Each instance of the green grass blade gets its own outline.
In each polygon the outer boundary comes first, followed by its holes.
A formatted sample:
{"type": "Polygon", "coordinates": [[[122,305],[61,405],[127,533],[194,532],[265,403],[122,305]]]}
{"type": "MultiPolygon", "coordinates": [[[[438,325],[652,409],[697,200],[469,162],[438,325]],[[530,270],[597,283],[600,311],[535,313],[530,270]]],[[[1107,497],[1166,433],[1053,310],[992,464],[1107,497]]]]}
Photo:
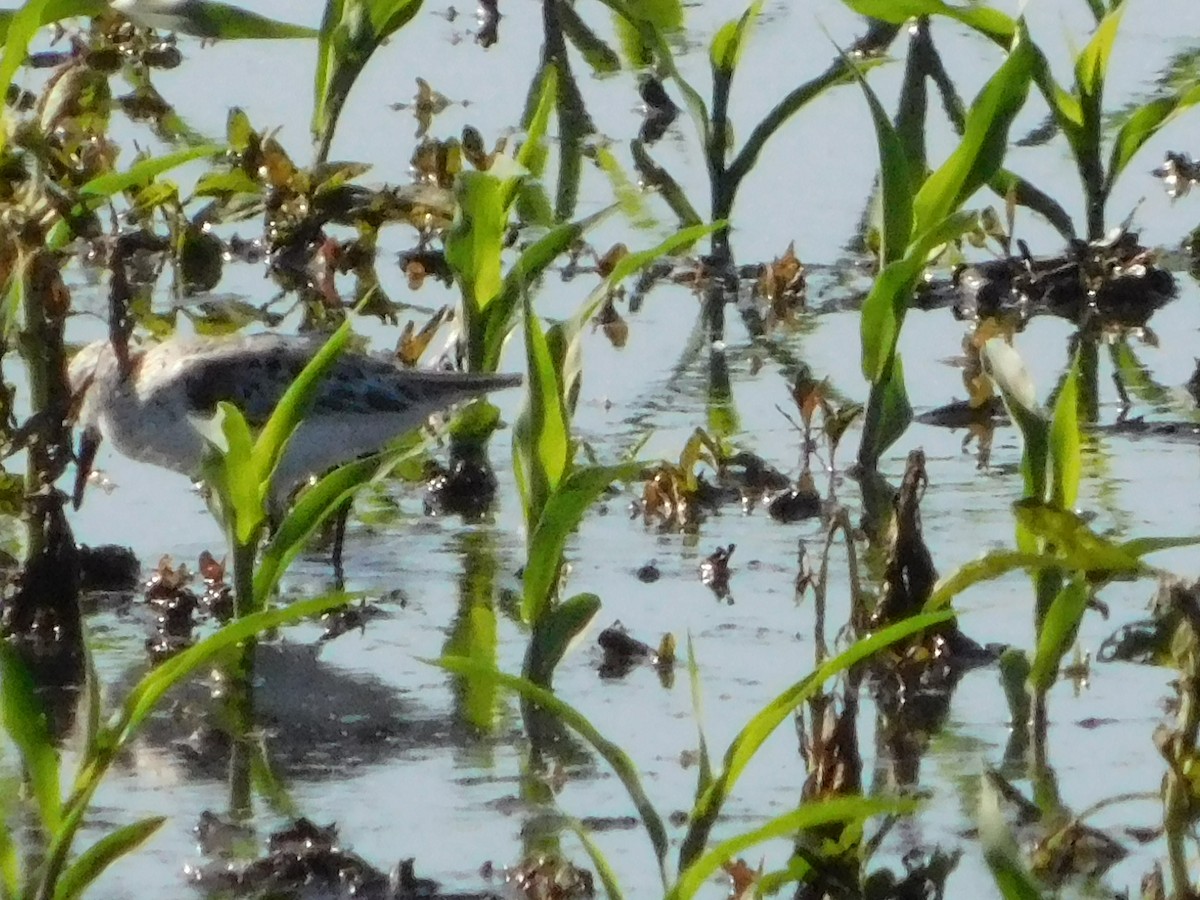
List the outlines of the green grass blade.
{"type": "Polygon", "coordinates": [[[1003,817],[998,792],[985,774],[981,779],[979,828],[985,859],[991,871],[1002,900],[1044,900],[1044,895],[1026,868],[1016,844],[1003,817]]]}
{"type": "Polygon", "coordinates": [[[1124,5],[1118,3],[1104,18],[1097,27],[1091,39],[1075,60],[1075,82],[1081,101],[1085,107],[1094,106],[1098,111],[1109,61],[1124,11],[1124,5]]]}
{"type": "Polygon", "coordinates": [[[1043,621],[1037,643],[1037,647],[1029,678],[1030,685],[1036,693],[1043,694],[1051,688],[1057,678],[1060,662],[1075,640],[1079,626],[1092,593],[1083,578],[1076,578],[1064,586],[1054,598],[1043,621]]]}
{"type": "Polygon", "coordinates": [[[763,6],[762,0],[754,0],[740,17],[726,22],[713,37],[709,50],[710,62],[715,76],[731,80],[763,6]]]}
{"type": "Polygon", "coordinates": [[[900,259],[906,254],[912,232],[913,218],[913,180],[907,153],[903,141],[877,97],[857,68],[847,58],[846,63],[856,75],[859,84],[868,103],[875,129],[880,159],[882,215],[880,262],[881,267],[900,259]]]}
{"type": "MultiPolygon", "coordinates": [[[[18,70],[27,57],[29,46],[37,31],[42,25],[48,0],[26,0],[23,6],[15,12],[7,30],[3,55],[0,59],[0,97],[7,97],[8,90],[18,70]]],[[[7,126],[0,132],[7,141],[7,126]]]]}
{"type": "Polygon", "coordinates": [[[528,373],[524,407],[514,428],[513,450],[516,476],[522,491],[527,530],[532,534],[550,497],[566,473],[573,456],[569,432],[569,418],[562,393],[562,388],[546,337],[534,312],[528,294],[524,294],[525,339],[528,373]]]}
{"type": "Polygon", "coordinates": [[[290,385],[276,406],[254,445],[252,457],[256,476],[265,493],[285,447],[297,427],[308,412],[315,398],[319,383],[332,368],[348,344],[353,334],[348,318],[334,332],[290,385]]]}
{"type": "Polygon", "coordinates": [[[1137,538],[1118,544],[1122,551],[1129,555],[1140,559],[1144,555],[1163,550],[1200,544],[1200,536],[1179,537],[1137,538]]]}
{"type": "Polygon", "coordinates": [[[961,142],[945,163],[926,180],[913,202],[914,233],[920,235],[941,223],[992,177],[1001,167],[1008,141],[1008,130],[1024,103],[1036,61],[1031,42],[1023,38],[1017,40],[1007,59],[982,89],[968,112],[961,142]]]}
{"type": "Polygon", "coordinates": [[[1019,526],[1035,537],[1052,546],[1066,568],[1100,575],[1131,576],[1146,573],[1146,568],[1135,555],[1131,554],[1119,544],[1094,532],[1081,517],[1074,513],[1046,503],[1026,499],[1012,505],[1019,526]]]}
{"type": "Polygon", "coordinates": [[[445,256],[462,294],[464,323],[470,352],[482,354],[483,350],[486,307],[503,292],[502,257],[505,233],[508,227],[507,182],[488,172],[462,172],[455,180],[456,213],[452,224],[445,237],[445,256]]]}
{"type": "Polygon", "coordinates": [[[318,162],[326,159],[341,111],[352,87],[374,53],[385,40],[411,20],[421,8],[422,0],[327,0],[318,39],[318,58],[314,82],[314,110],[312,130],[318,145],[318,162]]]}
{"type": "MultiPolygon", "coordinates": [[[[303,492],[299,499],[289,510],[283,522],[272,536],[263,552],[260,563],[255,572],[254,583],[255,606],[260,607],[270,599],[280,578],[298,554],[302,552],[311,536],[352,497],[366,484],[372,480],[386,463],[387,455],[376,454],[364,459],[356,460],[342,465],[323,476],[317,483],[303,492]]],[[[403,455],[415,455],[424,447],[403,455]]]]}
{"type": "Polygon", "coordinates": [[[901,356],[897,354],[890,359],[879,381],[872,385],[864,418],[864,428],[858,456],[858,463],[868,470],[873,470],[884,452],[898,440],[911,424],[913,413],[907,394],[901,356]]]}
{"type": "Polygon", "coordinates": [[[1022,433],[1024,447],[1022,463],[1026,497],[1042,500],[1047,496],[1048,458],[1050,435],[1050,424],[1037,400],[1033,383],[1017,351],[1001,338],[993,338],[984,345],[982,357],[985,372],[999,390],[1009,414],[1022,433]]]}
{"type": "Polygon", "coordinates": [[[147,818],[117,829],[106,835],[86,850],[62,873],[53,893],[54,900],[77,900],[98,877],[116,860],[136,849],[152,836],[167,821],[165,816],[147,818]]]}
{"type": "Polygon", "coordinates": [[[1078,496],[1082,470],[1081,437],[1078,414],[1079,357],[1076,353],[1060,390],[1054,407],[1049,430],[1050,470],[1050,502],[1062,509],[1073,509],[1078,496]]]}
{"type": "Polygon", "coordinates": [[[216,445],[221,453],[218,459],[205,462],[210,474],[215,474],[211,481],[223,495],[222,501],[228,505],[225,515],[233,514],[232,527],[238,543],[246,546],[266,518],[259,478],[253,463],[253,439],[249,426],[240,410],[229,402],[221,402],[211,427],[220,432],[221,443],[216,445]],[[219,475],[213,472],[214,467],[220,469],[219,475]]]}
{"type": "Polygon", "coordinates": [[[284,607],[253,613],[223,627],[215,633],[170,659],[144,676],[130,692],[115,719],[108,727],[106,741],[116,751],[135,736],[143,721],[157,706],[168,691],[222,654],[255,635],[315,616],[345,604],[351,598],[345,594],[330,594],[315,598],[296,602],[284,607]]]}
{"type": "Polygon", "coordinates": [[[614,870],[598,846],[592,839],[586,828],[578,820],[568,819],[568,826],[578,839],[589,857],[609,900],[623,900],[624,896],[614,870]]]}
{"type": "Polygon", "coordinates": [[[1200,85],[1175,96],[1156,99],[1141,106],[1128,118],[1118,131],[1113,143],[1106,176],[1105,193],[1110,191],[1115,181],[1142,147],[1165,125],[1182,111],[1200,102],[1200,85]]]}
{"type": "MultiPolygon", "coordinates": [[[[108,6],[107,0],[49,0],[41,5],[40,25],[44,26],[68,18],[102,15],[108,6]]],[[[0,41],[7,41],[10,29],[21,9],[0,11],[0,41]]]]}
{"type": "Polygon", "coordinates": [[[1061,566],[1061,562],[1052,556],[1024,552],[1004,550],[991,552],[977,559],[964,564],[953,572],[939,580],[924,606],[924,612],[930,612],[947,608],[955,596],[976,584],[991,581],[1017,570],[1039,571],[1044,568],[1061,566]]]}
{"type": "Polygon", "coordinates": [[[80,197],[105,199],[121,192],[146,187],[162,174],[187,163],[200,159],[213,157],[227,149],[224,145],[212,143],[184,149],[140,160],[123,172],[111,172],[93,178],[79,188],[80,197]]]}
{"type": "Polygon", "coordinates": [[[552,682],[555,670],[571,646],[594,619],[601,607],[600,597],[591,593],[583,593],[543,609],[538,619],[532,622],[532,633],[523,668],[523,675],[535,684],[548,687],[552,682]]]}
{"type": "Polygon", "coordinates": [[[698,733],[698,750],[699,758],[697,779],[696,802],[707,791],[713,781],[713,773],[711,759],[704,730],[702,694],[699,665],[692,636],[689,631],[687,642],[687,661],[692,709],[698,733]]]}
{"type": "Polygon", "coordinates": [[[903,24],[912,18],[923,16],[942,15],[956,20],[1006,46],[1011,42],[1017,31],[1017,22],[1007,15],[990,7],[975,3],[965,6],[953,6],[939,0],[842,0],[846,5],[859,14],[893,24],[903,24]]]}
{"type": "Polygon", "coordinates": [[[467,658],[445,657],[427,661],[457,675],[494,679],[496,683],[534,703],[577,733],[608,763],[629,794],[650,837],[665,888],[666,883],[665,860],[668,846],[665,828],[662,819],[654,809],[642,786],[636,765],[621,748],[601,735],[586,717],[551,692],[536,685],[526,679],[504,673],[467,658]]]}
{"type": "Polygon", "coordinates": [[[563,551],[567,540],[581,522],[586,512],[614,481],[625,481],[635,478],[641,467],[636,462],[610,466],[589,466],[573,470],[550,494],[528,542],[528,556],[524,571],[524,597],[521,617],[528,623],[536,622],[551,599],[557,584],[563,551]]]}
{"type": "Polygon", "coordinates": [[[50,835],[59,829],[62,816],[59,757],[33,677],[15,649],[6,642],[0,641],[0,722],[20,754],[26,777],[37,805],[42,825],[50,835]]]}
{"type": "Polygon", "coordinates": [[[740,776],[766,740],[795,709],[821,689],[828,680],[894,643],[954,617],[952,609],[914,616],[858,641],[800,681],[791,686],[750,719],[727,749],[722,770],[694,807],[689,829],[682,842],[679,857],[680,870],[685,871],[703,853],[713,826],[740,776]]]}
{"type": "MultiPolygon", "coordinates": [[[[217,0],[191,0],[191,2],[170,5],[170,15],[176,19],[170,30],[200,38],[211,40],[245,40],[310,39],[318,36],[318,30],[277,20],[217,0]]],[[[139,3],[126,4],[125,12],[132,21],[139,22],[139,3]]],[[[144,23],[155,28],[157,24],[153,16],[144,23]]],[[[152,13],[155,4],[146,4],[152,13]]]]}
{"type": "Polygon", "coordinates": [[[913,800],[884,800],[859,797],[842,797],[806,804],[771,820],[763,825],[722,842],[687,866],[681,873],[677,882],[667,895],[667,900],[690,900],[721,867],[745,851],[768,840],[792,838],[798,831],[841,822],[851,825],[878,815],[901,814],[912,812],[917,806],[913,800]]]}
{"type": "Polygon", "coordinates": [[[498,367],[505,340],[515,323],[515,313],[522,294],[530,292],[549,266],[591,229],[612,214],[617,207],[613,205],[581,220],[555,226],[523,250],[504,278],[501,290],[481,311],[481,325],[478,351],[481,359],[479,371],[494,371],[498,367]]]}

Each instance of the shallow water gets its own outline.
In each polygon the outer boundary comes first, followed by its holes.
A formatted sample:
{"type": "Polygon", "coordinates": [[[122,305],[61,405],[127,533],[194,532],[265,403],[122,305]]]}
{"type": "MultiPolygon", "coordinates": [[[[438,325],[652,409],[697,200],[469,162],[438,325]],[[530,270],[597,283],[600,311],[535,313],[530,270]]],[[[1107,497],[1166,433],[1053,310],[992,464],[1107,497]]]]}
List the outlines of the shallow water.
{"type": "MultiPolygon", "coordinates": [[[[337,821],[344,842],[381,867],[415,856],[418,874],[463,891],[481,888],[481,864],[513,865],[537,811],[520,799],[524,746],[518,707],[506,697],[493,738],[471,736],[448,678],[419,660],[440,655],[472,600],[462,594],[466,574],[493,570],[495,595],[516,589],[525,546],[505,431],[492,446],[501,486],[493,520],[481,526],[423,516],[420,493],[398,484],[360,509],[346,546],[349,587],[381,602],[387,616],[318,648],[312,625],[290,629],[261,665],[257,703],[265,753],[297,812],[319,822],[337,821]]],[[[629,490],[592,514],[569,545],[571,592],[594,591],[604,599],[597,628],[619,621],[650,644],[665,632],[693,636],[702,676],[707,743],[718,755],[749,715],[813,667],[812,604],[794,598],[797,540],[819,548],[823,528],[815,519],[788,526],[729,506],[692,535],[664,534],[628,516],[629,490]],[[701,559],[734,542],[732,603],[720,601],[698,579],[701,559]],[[634,571],[652,560],[663,578],[643,585],[634,571]]],[[[351,97],[332,157],[371,161],[378,181],[406,182],[414,120],[387,105],[409,99],[416,75],[469,107],[452,106],[435,119],[431,134],[450,137],[470,122],[490,140],[518,119],[540,48],[540,4],[518,0],[504,4],[500,44],[485,52],[462,33],[472,16],[447,22],[433,3],[380,53],[351,97]]],[[[774,258],[793,240],[803,261],[837,265],[866,204],[878,158],[865,105],[854,87],[844,87],[803,110],[769,145],[735,209],[734,248],[742,261],[774,258]]],[[[642,458],[674,458],[693,428],[705,424],[709,349],[692,341],[698,303],[683,287],[659,286],[633,316],[624,350],[589,334],[576,430],[605,459],[615,458],[652,428],[642,458]]],[[[203,690],[181,696],[100,789],[89,834],[166,809],[171,819],[152,843],[103,877],[94,897],[179,896],[184,863],[200,863],[190,830],[203,810],[228,810],[227,754],[199,740],[203,690]]],[[[1167,670],[1095,664],[1085,690],[1059,683],[1052,695],[1050,753],[1065,804],[1078,810],[1115,793],[1158,791],[1164,767],[1150,740],[1170,678],[1167,670]]],[[[929,801],[884,844],[890,862],[913,846],[966,850],[946,895],[985,896],[993,890],[970,830],[979,772],[1002,764],[1009,718],[994,668],[966,675],[920,768],[929,801]]],[[[697,774],[680,759],[698,743],[685,670],[665,689],[649,668],[616,680],[600,680],[594,631],[558,671],[555,688],[634,758],[660,813],[688,809],[697,774]]],[[[858,313],[833,311],[759,343],[730,310],[725,342],[740,430],[732,440],[795,475],[800,439],[775,407],[790,408],[788,359],[801,359],[850,399],[866,400],[858,362],[858,313]]],[[[908,449],[924,447],[930,480],[923,504],[926,537],[941,573],[1013,539],[1008,502],[1020,496],[1018,433],[1001,428],[984,470],[956,432],[915,424],[882,463],[883,474],[898,481],[908,449]]],[[[298,155],[306,146],[313,45],[301,42],[200,46],[188,41],[186,64],[155,82],[201,132],[222,134],[228,106],[244,105],[256,127],[283,126],[279,138],[298,155]]],[[[1079,507],[1097,514],[1096,528],[1124,537],[1200,533],[1200,455],[1193,444],[1101,434],[1089,445],[1079,507]]],[[[202,549],[219,550],[223,538],[186,479],[108,453],[97,462],[117,487],[109,494],[93,490],[72,523],[81,542],[129,544],[149,569],[162,553],[191,564],[202,549]]],[[[823,70],[833,52],[824,29],[844,46],[861,30],[839,3],[769,4],[734,88],[735,134],[744,135],[781,90],[823,70]]],[[[1111,107],[1147,94],[1162,62],[1187,45],[1189,3],[1130,3],[1109,76],[1111,107]]],[[[1194,119],[1160,133],[1119,182],[1108,209],[1114,221],[1140,203],[1136,223],[1144,244],[1174,246],[1197,218],[1195,199],[1172,205],[1148,172],[1166,149],[1186,149],[1194,119]]],[[[747,772],[715,837],[728,836],[795,807],[805,775],[791,728],[783,727],[747,772]]],[[[919,413],[963,394],[959,372],[942,361],[959,354],[963,326],[944,311],[909,314],[902,342],[910,396],[919,413]]],[[[1029,579],[1013,575],[962,596],[963,629],[978,640],[1032,646],[1029,579]]],[[[1180,295],[1151,322],[1162,343],[1136,351],[1159,384],[1177,386],[1191,375],[1200,296],[1196,280],[1179,273],[1180,295]]],[[[91,618],[110,705],[145,667],[146,617],[110,609],[91,618]]],[[[601,761],[585,755],[567,769],[557,804],[571,816],[619,820],[635,812],[621,786],[601,761]]],[[[629,73],[597,80],[575,59],[576,73],[599,131],[623,142],[640,124],[629,73]]],[[[657,883],[652,853],[641,827],[621,826],[594,835],[631,897],[652,897],[657,883]]],[[[1018,337],[1017,345],[1044,397],[1068,360],[1069,325],[1042,317],[1018,337]]],[[[934,34],[963,95],[970,96],[1000,59],[981,39],[939,22],[934,34]]],[[[1008,164],[1079,213],[1072,165],[1060,143],[1013,152],[1008,164]]],[[[1140,617],[1153,586],[1145,582],[1105,588],[1112,617],[1085,617],[1079,644],[1091,652],[1118,625],[1140,617]]],[[[653,152],[698,202],[707,192],[690,124],[683,116],[653,152]]],[[[1066,35],[1084,33],[1083,3],[1032,3],[1029,23],[1066,73],[1066,35]]],[[[709,1],[688,10],[693,45],[679,55],[687,77],[706,84],[707,39],[734,7],[709,1]]],[[[669,214],[660,209],[658,228],[638,232],[618,217],[598,228],[591,243],[650,246],[669,230],[669,214]]],[[[1163,847],[1123,841],[1134,853],[1105,878],[1108,889],[1133,889],[1163,847]]],[[[573,312],[592,284],[549,279],[537,302],[547,318],[573,312]]],[[[285,592],[310,597],[328,586],[326,561],[315,551],[285,577],[285,592]]],[[[433,282],[413,296],[381,255],[380,273],[391,296],[429,309],[453,298],[433,282]]],[[[261,303],[270,289],[255,266],[229,267],[221,292],[261,303]]],[[[1114,806],[1089,821],[1096,826],[1153,825],[1162,813],[1155,802],[1114,806]]],[[[524,649],[523,633],[500,611],[500,666],[517,672],[524,649]]],[[[1024,214],[1017,228],[1038,252],[1057,253],[1061,242],[1049,227],[1024,214]]],[[[844,621],[847,596],[844,552],[833,553],[830,620],[844,621]]],[[[870,74],[886,108],[893,108],[902,66],[893,63],[870,74]]],[[[587,170],[579,214],[609,202],[603,176],[587,170]]],[[[256,5],[260,12],[316,22],[319,10],[274,0],[256,5]]],[[[1195,572],[1195,550],[1159,553],[1154,563],[1186,575],[1195,572]]],[[[859,717],[867,786],[875,766],[873,715],[859,717]]],[[[287,813],[258,798],[252,823],[264,837],[287,813]]],[[[1101,423],[1112,423],[1119,407],[1101,354],[1101,423]]],[[[845,295],[835,274],[810,278],[810,297],[845,295]]],[[[105,289],[79,284],[75,302],[102,313],[105,289]]],[[[81,341],[102,334],[102,319],[81,317],[74,332],[81,341]]],[[[780,842],[763,847],[768,870],[785,863],[789,846],[780,842]]],[[[1032,98],[1013,133],[1037,126],[1043,108],[1032,98]]],[[[838,479],[838,498],[858,514],[858,485],[838,479]]],[[[385,230],[382,253],[406,247],[412,234],[385,230]]],[[[929,140],[932,160],[951,147],[948,129],[929,140]]],[[[496,399],[511,422],[521,397],[512,391],[496,399]]],[[[381,346],[394,342],[395,332],[361,322],[381,346]]],[[[504,368],[521,368],[521,348],[512,346],[504,368]]],[[[858,443],[854,431],[843,442],[843,462],[858,443]]],[[[567,837],[569,852],[583,865],[584,853],[567,837]]],[[[607,35],[607,16],[589,18],[607,35]]]]}

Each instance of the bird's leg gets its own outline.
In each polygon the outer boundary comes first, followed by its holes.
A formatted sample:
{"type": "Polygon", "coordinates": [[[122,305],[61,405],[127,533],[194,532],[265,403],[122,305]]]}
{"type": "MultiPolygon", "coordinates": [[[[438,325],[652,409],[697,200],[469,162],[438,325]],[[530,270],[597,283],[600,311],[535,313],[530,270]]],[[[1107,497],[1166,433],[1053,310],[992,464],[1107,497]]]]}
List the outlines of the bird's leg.
{"type": "Polygon", "coordinates": [[[339,592],[344,590],[345,584],[343,561],[343,552],[345,536],[352,501],[348,498],[340,506],[335,514],[332,553],[332,562],[334,574],[335,588],[339,592]]]}

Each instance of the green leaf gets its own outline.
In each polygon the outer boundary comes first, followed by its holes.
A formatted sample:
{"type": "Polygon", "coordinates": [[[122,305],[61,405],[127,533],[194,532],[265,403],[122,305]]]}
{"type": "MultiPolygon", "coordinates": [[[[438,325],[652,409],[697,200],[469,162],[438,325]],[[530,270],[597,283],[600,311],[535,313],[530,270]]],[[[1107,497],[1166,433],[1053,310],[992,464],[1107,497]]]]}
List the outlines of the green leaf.
{"type": "Polygon", "coordinates": [[[549,499],[567,471],[573,456],[569,432],[569,417],[557,371],[545,335],[533,310],[528,294],[524,294],[525,339],[528,371],[525,404],[514,428],[513,450],[515,474],[522,496],[527,528],[532,531],[541,519],[549,499]]]}
{"type": "Polygon", "coordinates": [[[1017,22],[1007,15],[993,8],[973,3],[969,6],[953,6],[939,0],[842,0],[846,5],[859,14],[893,24],[902,24],[912,18],[936,15],[942,15],[956,20],[993,39],[1006,45],[1011,42],[1017,31],[1017,22]]]}
{"type": "Polygon", "coordinates": [[[883,227],[881,233],[880,264],[884,266],[900,259],[906,254],[911,236],[913,221],[913,183],[908,156],[901,138],[874,92],[856,68],[851,65],[869,105],[876,133],[881,169],[881,198],[883,227]]]}
{"type": "Polygon", "coordinates": [[[258,473],[253,463],[253,439],[249,426],[240,410],[229,402],[220,402],[215,421],[224,438],[220,465],[224,471],[220,481],[224,488],[234,516],[234,532],[240,545],[247,545],[265,520],[264,498],[258,473]]]}
{"type": "Polygon", "coordinates": [[[555,670],[571,646],[593,620],[601,607],[600,597],[591,593],[584,593],[572,597],[554,606],[548,606],[539,612],[539,617],[534,621],[523,673],[531,682],[546,687],[550,686],[555,670]]]}
{"type": "Polygon", "coordinates": [[[557,584],[565,543],[581,522],[585,513],[614,481],[623,481],[636,478],[641,466],[635,462],[610,466],[589,466],[574,470],[556,486],[548,498],[527,542],[528,556],[524,571],[524,597],[522,607],[522,619],[528,623],[536,623],[552,600],[557,584]]]}
{"type": "Polygon", "coordinates": [[[913,812],[916,807],[916,801],[901,799],[871,799],[863,797],[840,797],[832,799],[807,803],[766,823],[759,827],[727,839],[687,866],[681,873],[677,882],[667,896],[667,900],[689,900],[725,865],[749,849],[770,840],[792,839],[797,832],[838,823],[850,825],[863,823],[869,818],[880,815],[901,815],[913,812]]]}
{"type": "Polygon", "coordinates": [[[722,770],[694,806],[688,831],[682,842],[679,854],[680,871],[686,871],[704,852],[710,833],[738,779],[770,735],[790,716],[798,706],[819,691],[828,680],[892,644],[954,618],[954,611],[946,610],[935,613],[914,616],[857,641],[839,655],[827,661],[807,677],[791,686],[751,718],[727,749],[722,770]]]}
{"type": "Polygon", "coordinates": [[[1016,843],[1008,829],[1000,805],[1000,798],[996,788],[986,774],[981,777],[981,789],[979,805],[979,831],[986,861],[991,871],[1002,900],[1044,900],[1044,896],[1025,866],[1016,843]]]}
{"type": "Polygon", "coordinates": [[[1057,398],[1051,420],[1049,433],[1050,471],[1050,502],[1062,509],[1073,509],[1078,495],[1082,469],[1080,428],[1078,418],[1078,400],[1079,358],[1076,354],[1057,398]]]}
{"type": "Polygon", "coordinates": [[[935,227],[956,210],[1000,169],[1007,146],[1009,127],[1024,103],[1036,60],[1032,45],[1028,40],[1018,38],[1008,57],[980,92],[968,112],[961,142],[945,163],[929,176],[913,200],[914,233],[919,235],[935,227]]]}
{"type": "Polygon", "coordinates": [[[173,31],[208,40],[269,39],[306,39],[318,37],[316,29],[279,21],[232,5],[214,0],[192,0],[182,3],[161,4],[135,0],[120,0],[112,6],[135,23],[148,27],[173,31]]]}
{"type": "Polygon", "coordinates": [[[902,436],[912,420],[912,408],[907,396],[901,355],[896,354],[890,360],[879,381],[872,385],[864,418],[864,428],[858,456],[859,464],[868,469],[874,469],[884,452],[902,436]]]}
{"type": "Polygon", "coordinates": [[[145,675],[129,693],[114,721],[106,728],[102,741],[116,752],[134,738],[146,717],[155,710],[167,692],[226,652],[253,636],[321,614],[343,605],[351,599],[351,595],[337,593],[292,603],[284,607],[252,613],[223,627],[215,633],[166,661],[145,675]]]}
{"type": "MultiPolygon", "coordinates": [[[[7,30],[3,55],[0,59],[0,97],[6,97],[18,69],[24,62],[28,53],[29,45],[41,26],[47,5],[47,0],[26,0],[23,6],[15,12],[7,30]]],[[[4,128],[3,137],[7,142],[7,127],[4,128]]]]}
{"type": "Polygon", "coordinates": [[[1130,576],[1147,574],[1147,570],[1137,556],[1119,544],[1101,536],[1092,531],[1081,517],[1074,513],[1036,500],[1026,499],[1013,504],[1014,511],[1018,524],[1035,537],[1051,545],[1062,562],[1063,568],[1086,572],[1093,576],[1130,576]]]}
{"type": "Polygon", "coordinates": [[[743,53],[751,31],[761,13],[763,4],[761,0],[754,0],[739,18],[728,21],[718,30],[711,43],[710,50],[710,62],[715,74],[730,80],[743,53]]]}
{"type": "Polygon", "coordinates": [[[354,335],[348,318],[334,332],[289,386],[259,434],[252,453],[253,467],[262,498],[266,497],[276,468],[286,446],[299,424],[307,414],[315,399],[320,383],[333,367],[354,335]]]}
{"type": "Polygon", "coordinates": [[[1077,57],[1075,63],[1075,76],[1076,86],[1084,106],[1099,105],[1108,64],[1124,10],[1124,4],[1116,4],[1100,23],[1085,48],[1077,57]]]}
{"type": "Polygon", "coordinates": [[[556,107],[558,96],[558,72],[556,67],[551,61],[543,66],[540,78],[538,100],[529,119],[524,125],[526,136],[515,156],[516,163],[535,177],[539,177],[543,174],[548,154],[546,138],[550,119],[556,107]]]}
{"type": "Polygon", "coordinates": [[[25,4],[21,9],[0,11],[0,41],[7,41],[13,23],[17,20],[17,16],[28,6],[40,6],[41,12],[39,25],[44,26],[67,18],[102,15],[107,7],[107,0],[48,0],[48,2],[35,4],[25,4]]]}
{"type": "Polygon", "coordinates": [[[107,834],[81,854],[62,874],[54,890],[54,900],[75,900],[83,895],[89,886],[116,860],[139,847],[155,833],[167,820],[165,816],[155,816],[121,827],[107,834]]]}
{"type": "Polygon", "coordinates": [[[1136,109],[1119,129],[1115,138],[1106,175],[1105,194],[1109,192],[1118,177],[1145,143],[1180,112],[1200,102],[1200,85],[1173,97],[1153,100],[1136,109]]]}
{"type": "Polygon", "coordinates": [[[697,801],[711,785],[713,778],[711,759],[704,731],[702,698],[699,665],[691,633],[689,631],[687,645],[688,657],[687,661],[692,709],[698,732],[698,763],[696,797],[697,801]]]}
{"type": "Polygon", "coordinates": [[[1018,551],[1003,550],[991,552],[977,559],[964,564],[950,574],[940,579],[924,605],[924,612],[930,612],[947,608],[955,596],[976,584],[994,580],[1019,569],[1038,571],[1045,568],[1061,566],[1061,561],[1052,556],[1018,551]]]}
{"type": "Polygon", "coordinates": [[[1048,459],[1050,436],[1050,424],[1037,400],[1033,383],[1018,353],[1004,339],[992,338],[983,347],[982,359],[985,371],[999,390],[1010,416],[1017,425],[1022,434],[1024,445],[1022,461],[1026,497],[1041,500],[1047,497],[1048,459]]]}
{"type": "Polygon", "coordinates": [[[621,889],[614,870],[596,843],[592,840],[585,827],[578,820],[570,819],[567,825],[575,834],[584,848],[605,890],[608,900],[623,900],[624,895],[621,889]]]}
{"type": "Polygon", "coordinates": [[[123,172],[110,172],[92,179],[79,188],[80,197],[105,199],[118,193],[146,187],[160,175],[179,166],[195,160],[215,156],[225,151],[225,146],[220,144],[207,144],[142,159],[123,172]]]}
{"type": "Polygon", "coordinates": [[[455,180],[455,194],[457,205],[454,220],[445,237],[445,256],[458,284],[462,297],[463,325],[471,352],[483,353],[487,306],[500,295],[503,284],[502,269],[502,254],[508,222],[505,182],[493,174],[482,172],[462,172],[455,180]]]}
{"type": "MultiPolygon", "coordinates": [[[[268,542],[254,576],[255,605],[260,606],[269,600],[280,578],[294,559],[306,546],[312,534],[366,484],[376,477],[388,458],[386,452],[350,462],[336,468],[324,476],[314,485],[303,492],[268,542]]],[[[424,450],[422,446],[408,450],[403,456],[416,455],[424,450]]]]}
{"type": "Polygon", "coordinates": [[[318,39],[318,56],[314,86],[314,112],[312,130],[318,145],[317,160],[323,162],[327,157],[339,117],[351,89],[371,57],[383,42],[412,19],[420,9],[423,0],[327,0],[318,39]]]}
{"type": "MultiPolygon", "coordinates": [[[[58,830],[62,817],[59,757],[33,677],[14,647],[6,641],[0,641],[0,722],[19,752],[45,830],[52,835],[58,830]]],[[[0,822],[0,828],[8,827],[0,822]]]]}
{"type": "Polygon", "coordinates": [[[1057,678],[1060,662],[1075,640],[1079,626],[1092,594],[1083,578],[1077,577],[1064,586],[1054,598],[1042,623],[1029,679],[1030,686],[1036,693],[1043,694],[1049,690],[1057,678]]]}
{"type": "Polygon", "coordinates": [[[650,802],[641,783],[637,767],[619,746],[603,737],[586,717],[552,693],[526,679],[510,675],[463,657],[444,657],[429,662],[457,675],[492,679],[501,686],[516,693],[537,705],[577,733],[608,763],[630,796],[650,837],[664,886],[666,886],[665,860],[668,844],[663,821],[650,802]]]}
{"type": "Polygon", "coordinates": [[[469,353],[479,355],[478,371],[495,371],[499,364],[505,340],[513,328],[516,310],[522,294],[530,292],[548,268],[584,235],[613,212],[617,206],[611,206],[584,219],[555,226],[523,251],[504,277],[500,292],[486,302],[478,317],[469,321],[478,323],[474,331],[468,330],[469,353]]]}

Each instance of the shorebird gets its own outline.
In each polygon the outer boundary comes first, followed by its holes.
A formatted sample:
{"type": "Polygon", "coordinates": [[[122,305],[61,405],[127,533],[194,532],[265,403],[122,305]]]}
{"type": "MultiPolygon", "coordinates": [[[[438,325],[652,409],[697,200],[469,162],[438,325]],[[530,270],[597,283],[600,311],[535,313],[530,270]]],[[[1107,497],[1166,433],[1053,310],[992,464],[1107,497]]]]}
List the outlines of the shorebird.
{"type": "MultiPolygon", "coordinates": [[[[76,484],[75,505],[79,506],[86,471],[103,436],[123,455],[198,478],[208,446],[197,421],[215,414],[218,402],[227,401],[238,407],[253,427],[263,425],[290,384],[322,345],[325,338],[260,334],[223,339],[174,337],[147,349],[130,347],[128,372],[123,373],[109,341],[97,341],[79,351],[69,365],[69,379],[78,410],[77,422],[81,427],[81,480],[76,484]]],[[[318,386],[312,406],[285,448],[272,480],[269,510],[277,522],[291,493],[303,482],[340,464],[383,448],[387,443],[423,424],[434,413],[484,393],[521,384],[521,376],[403,369],[384,359],[346,351],[318,386]]]]}

